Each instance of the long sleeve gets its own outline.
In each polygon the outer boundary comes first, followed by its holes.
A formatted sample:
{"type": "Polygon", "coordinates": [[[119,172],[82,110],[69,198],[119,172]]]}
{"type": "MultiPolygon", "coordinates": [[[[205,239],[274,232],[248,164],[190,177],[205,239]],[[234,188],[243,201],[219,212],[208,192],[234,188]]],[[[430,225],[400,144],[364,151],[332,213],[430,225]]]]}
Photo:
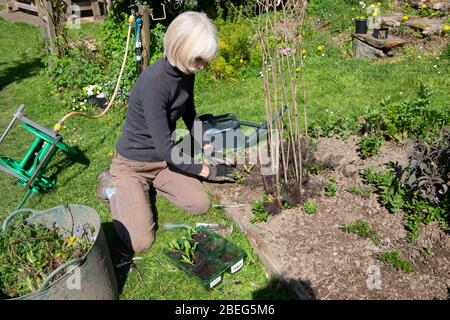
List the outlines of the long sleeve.
{"type": "Polygon", "coordinates": [[[174,149],[174,144],[172,140],[172,133],[169,126],[167,109],[168,107],[168,101],[165,101],[165,97],[169,96],[167,91],[168,89],[163,87],[161,91],[153,90],[146,90],[143,102],[143,106],[145,121],[150,132],[155,149],[155,151],[160,159],[165,161],[170,165],[179,170],[190,174],[197,175],[202,171],[202,164],[198,163],[195,163],[191,157],[185,156],[181,157],[177,148],[174,149]],[[174,156],[175,153],[179,156],[174,156]],[[179,163],[182,158],[182,163],[179,163]]]}

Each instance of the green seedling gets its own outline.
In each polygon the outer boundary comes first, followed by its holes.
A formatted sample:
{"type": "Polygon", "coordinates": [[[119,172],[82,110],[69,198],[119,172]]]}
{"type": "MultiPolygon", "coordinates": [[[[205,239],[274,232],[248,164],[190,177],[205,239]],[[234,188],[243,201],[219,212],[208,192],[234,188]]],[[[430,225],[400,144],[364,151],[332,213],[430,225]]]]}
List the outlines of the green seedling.
{"type": "Polygon", "coordinates": [[[317,206],[314,200],[310,199],[303,205],[303,208],[306,213],[310,215],[312,215],[316,214],[317,210],[317,206]]]}
{"type": "Polygon", "coordinates": [[[354,223],[345,225],[343,225],[339,228],[346,233],[354,233],[363,238],[371,240],[375,245],[379,245],[381,241],[379,237],[375,231],[371,229],[367,222],[361,219],[357,219],[354,223]]]}
{"type": "Polygon", "coordinates": [[[245,180],[245,177],[239,172],[241,171],[235,171],[233,174],[234,179],[235,179],[238,184],[242,184],[245,180]]]}
{"type": "Polygon", "coordinates": [[[337,187],[335,183],[335,177],[331,177],[326,183],[325,186],[325,195],[328,197],[332,197],[336,194],[337,190],[337,187]]]}
{"type": "Polygon", "coordinates": [[[399,255],[399,253],[395,251],[386,251],[388,252],[383,252],[378,254],[378,259],[387,263],[391,265],[397,269],[397,270],[401,270],[408,273],[414,271],[413,264],[410,260],[405,259],[399,255]]]}
{"type": "Polygon", "coordinates": [[[251,172],[254,166],[254,164],[244,164],[243,167],[246,172],[249,173],[251,172]]]}

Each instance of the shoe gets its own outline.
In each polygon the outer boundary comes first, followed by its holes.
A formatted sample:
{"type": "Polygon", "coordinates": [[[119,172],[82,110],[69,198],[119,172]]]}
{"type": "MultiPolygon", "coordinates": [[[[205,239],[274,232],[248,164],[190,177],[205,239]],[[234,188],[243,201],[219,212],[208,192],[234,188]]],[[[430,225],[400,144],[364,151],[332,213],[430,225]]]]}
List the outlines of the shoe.
{"type": "Polygon", "coordinates": [[[96,190],[98,198],[103,202],[107,204],[111,203],[110,202],[109,198],[107,197],[105,192],[107,188],[111,188],[110,189],[114,187],[112,177],[108,169],[98,174],[97,179],[98,183],[97,190],[96,190]]]}

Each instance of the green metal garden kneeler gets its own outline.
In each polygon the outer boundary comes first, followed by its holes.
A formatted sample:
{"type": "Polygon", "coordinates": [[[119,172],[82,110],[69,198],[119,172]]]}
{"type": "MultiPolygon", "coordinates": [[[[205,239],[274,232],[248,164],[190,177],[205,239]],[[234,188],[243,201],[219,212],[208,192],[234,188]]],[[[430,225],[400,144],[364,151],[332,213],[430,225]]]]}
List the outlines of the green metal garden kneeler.
{"type": "Polygon", "coordinates": [[[35,135],[35,139],[20,161],[4,156],[0,156],[0,170],[16,178],[21,185],[26,187],[26,192],[16,209],[21,208],[31,194],[54,188],[56,184],[56,179],[48,177],[45,173],[47,166],[57,151],[60,150],[72,157],[77,156],[78,152],[74,149],[63,143],[62,136],[52,130],[42,126],[25,117],[23,113],[24,105],[22,104],[18,108],[11,121],[4,131],[0,139],[0,145],[12,127],[14,123],[18,120],[22,122],[22,127],[31,134],[35,135]]]}

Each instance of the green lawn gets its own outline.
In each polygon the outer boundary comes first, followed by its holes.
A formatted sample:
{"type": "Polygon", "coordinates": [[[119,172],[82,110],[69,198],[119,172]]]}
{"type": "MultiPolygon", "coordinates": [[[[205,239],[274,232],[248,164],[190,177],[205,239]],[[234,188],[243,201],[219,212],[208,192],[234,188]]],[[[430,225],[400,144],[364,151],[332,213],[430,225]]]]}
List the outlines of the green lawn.
{"type": "MultiPolygon", "coordinates": [[[[425,83],[433,90],[432,107],[442,110],[450,110],[449,101],[450,82],[448,76],[450,70],[448,61],[424,52],[418,46],[410,45],[400,57],[374,63],[363,60],[354,60],[348,55],[349,43],[345,43],[342,47],[335,45],[326,31],[310,30],[306,37],[309,53],[306,58],[305,67],[308,95],[308,119],[319,119],[329,112],[353,118],[363,113],[366,108],[388,95],[398,100],[414,96],[417,91],[419,80],[425,83]],[[325,44],[325,57],[314,50],[318,44],[325,44]]],[[[267,277],[261,264],[253,253],[245,236],[235,227],[230,239],[243,247],[249,255],[244,268],[233,276],[226,276],[223,284],[208,292],[190,278],[170,264],[163,254],[163,249],[170,240],[180,235],[179,231],[158,230],[154,246],[144,254],[138,264],[144,283],[137,272],[132,272],[123,280],[122,299],[241,299],[264,298],[292,298],[294,294],[267,277]]],[[[69,145],[79,147],[88,160],[83,163],[71,163],[62,154],[55,158],[50,169],[59,171],[57,189],[49,193],[37,195],[30,199],[26,206],[41,209],[72,203],[89,205],[98,211],[104,224],[111,246],[115,246],[117,240],[111,226],[111,217],[109,208],[97,200],[95,192],[96,184],[96,175],[110,164],[112,152],[119,135],[124,116],[124,109],[116,108],[97,122],[79,118],[71,118],[61,132],[69,145]]],[[[25,103],[25,115],[44,126],[51,127],[67,111],[59,98],[50,94],[49,79],[38,72],[45,66],[41,63],[41,40],[38,28],[23,24],[13,24],[0,19],[0,122],[0,130],[5,127],[20,104],[25,103]]],[[[251,70],[248,76],[235,81],[213,81],[203,73],[197,76],[196,101],[198,112],[215,114],[235,112],[240,120],[259,122],[264,121],[262,82],[258,70],[251,70]]],[[[221,211],[213,210],[200,217],[193,217],[177,209],[164,199],[157,199],[158,225],[166,222],[187,223],[193,225],[197,222],[216,222],[232,224],[221,211]]],[[[0,207],[0,220],[15,208],[24,191],[12,178],[0,173],[0,189],[2,193],[0,207]]],[[[17,125],[0,147],[0,155],[16,158],[23,155],[32,138],[17,125]]],[[[95,24],[83,28],[82,33],[94,33],[100,30],[95,24]]]]}

